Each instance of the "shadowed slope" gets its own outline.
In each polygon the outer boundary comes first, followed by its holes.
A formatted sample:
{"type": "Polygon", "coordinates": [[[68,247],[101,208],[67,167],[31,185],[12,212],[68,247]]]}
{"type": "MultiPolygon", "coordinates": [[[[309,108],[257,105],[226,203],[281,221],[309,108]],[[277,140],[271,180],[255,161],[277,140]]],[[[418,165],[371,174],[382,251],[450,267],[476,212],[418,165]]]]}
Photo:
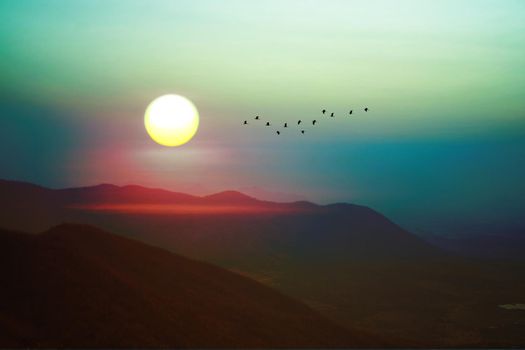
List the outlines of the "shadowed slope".
{"type": "Polygon", "coordinates": [[[34,235],[0,231],[0,274],[2,278],[0,301],[0,346],[45,347],[291,347],[363,346],[372,344],[368,338],[341,328],[324,319],[306,306],[253,281],[211,265],[190,260],[144,244],[109,234],[89,226],[61,225],[42,234],[34,235]]]}
{"type": "MultiPolygon", "coordinates": [[[[250,199],[236,192],[226,192],[210,197],[192,197],[198,204],[212,208],[244,202],[279,209],[253,213],[249,212],[213,215],[202,212],[189,215],[180,213],[163,213],[80,210],[72,209],[70,204],[82,199],[79,193],[100,191],[101,187],[66,190],[75,195],[64,200],[61,190],[48,190],[25,184],[0,182],[0,225],[20,229],[46,227],[63,221],[89,223],[118,234],[144,241],[182,255],[206,261],[248,276],[302,301],[339,323],[354,329],[358,327],[376,333],[412,340],[430,347],[501,346],[525,345],[522,311],[501,309],[498,305],[523,303],[525,284],[523,264],[500,262],[489,264],[472,259],[456,257],[441,251],[401,228],[376,211],[359,205],[339,204],[324,206],[303,202],[281,204],[250,199]]],[[[134,196],[135,204],[155,199],[155,190],[143,189],[141,196],[134,196]]],[[[115,195],[96,198],[114,202],[126,194],[130,187],[117,187],[115,195]]],[[[168,204],[180,203],[176,197],[167,192],[168,204]]]]}

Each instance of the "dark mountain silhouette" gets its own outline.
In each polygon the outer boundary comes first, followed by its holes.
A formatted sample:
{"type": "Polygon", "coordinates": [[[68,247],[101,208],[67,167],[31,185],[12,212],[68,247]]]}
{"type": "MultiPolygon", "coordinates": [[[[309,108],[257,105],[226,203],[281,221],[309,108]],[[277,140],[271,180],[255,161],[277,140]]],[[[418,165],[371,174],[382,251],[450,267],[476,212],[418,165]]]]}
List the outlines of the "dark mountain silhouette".
{"type": "Polygon", "coordinates": [[[225,191],[203,197],[204,200],[213,203],[241,204],[260,204],[264,202],[254,198],[237,191],[233,191],[225,191]]]}
{"type": "Polygon", "coordinates": [[[68,189],[56,190],[55,198],[64,203],[72,203],[76,202],[83,203],[99,203],[103,202],[120,203],[170,203],[179,202],[190,203],[194,202],[199,198],[191,195],[169,191],[161,189],[153,189],[135,185],[130,185],[121,187],[107,184],[103,184],[94,187],[72,188],[68,189]]]}
{"type": "Polygon", "coordinates": [[[94,224],[115,233],[143,241],[189,257],[207,261],[237,272],[275,288],[306,303],[326,316],[350,328],[358,327],[369,331],[412,340],[430,347],[497,346],[501,347],[525,345],[522,313],[503,309],[497,305],[524,302],[525,284],[524,263],[499,261],[489,263],[446,253],[405,230],[370,208],[351,204],[317,205],[308,202],[280,203],[267,202],[229,191],[206,197],[199,197],[137,187],[100,186],[81,189],[51,190],[31,185],[5,181],[0,184],[0,226],[37,232],[64,221],[94,224]],[[116,210],[111,205],[100,210],[99,203],[116,203],[136,205],[135,210],[116,210]],[[155,211],[159,202],[162,206],[175,207],[173,211],[155,211]],[[154,204],[153,210],[142,210],[143,203],[154,204]],[[184,211],[185,206],[196,207],[196,211],[184,211]],[[220,208],[234,208],[228,211],[216,211],[220,208]]]}
{"type": "Polygon", "coordinates": [[[0,268],[2,279],[0,291],[0,347],[210,347],[359,347],[386,344],[365,334],[346,330],[325,319],[305,305],[251,280],[208,264],[195,261],[131,240],[113,235],[90,226],[63,224],[38,235],[0,230],[0,268]]]}
{"type": "Polygon", "coordinates": [[[509,229],[504,232],[495,232],[489,233],[485,232],[481,232],[477,234],[470,234],[462,236],[445,237],[436,235],[427,237],[429,241],[445,250],[455,253],[482,259],[493,260],[506,260],[525,261],[525,228],[520,229],[509,229]]]}
{"type": "MultiPolygon", "coordinates": [[[[341,251],[348,259],[386,257],[407,259],[420,256],[428,257],[441,254],[438,250],[402,229],[378,213],[367,207],[348,204],[339,204],[320,206],[307,202],[279,203],[259,200],[235,191],[226,191],[203,197],[199,197],[157,189],[149,189],[138,186],[123,186],[103,185],[74,189],[52,190],[16,182],[2,181],[0,185],[0,192],[2,196],[0,200],[0,224],[8,228],[37,232],[64,221],[93,223],[105,227],[103,223],[93,219],[91,209],[97,209],[102,206],[103,217],[108,218],[113,214],[112,205],[124,204],[128,206],[148,204],[174,205],[175,210],[169,214],[177,214],[177,209],[192,206],[199,208],[239,208],[238,216],[233,209],[227,218],[205,215],[197,222],[193,216],[181,215],[170,216],[162,215],[154,218],[159,221],[178,219],[178,226],[186,227],[190,224],[192,232],[202,232],[206,222],[213,221],[213,225],[204,230],[230,231],[229,236],[220,236],[224,243],[215,245],[218,256],[222,255],[224,250],[239,242],[255,240],[264,231],[267,237],[277,236],[276,241],[301,235],[299,244],[304,248],[313,249],[317,255],[321,250],[332,251],[327,256],[328,260],[339,256],[333,252],[341,251]],[[27,211],[39,214],[40,220],[28,220],[23,216],[27,211]],[[246,215],[246,208],[252,208],[256,216],[246,215]],[[253,226],[259,227],[254,234],[246,235],[245,232],[253,231],[253,226]],[[24,203],[21,207],[12,204],[16,203],[24,203]],[[284,236],[281,231],[288,231],[284,236]]],[[[198,250],[202,242],[186,236],[185,230],[177,235],[181,240],[178,245],[184,255],[185,249],[198,250]],[[189,248],[188,241],[196,245],[189,248]]],[[[213,239],[219,236],[210,232],[210,236],[201,236],[202,240],[213,239]]],[[[141,217],[140,208],[129,212],[141,217]]],[[[126,215],[125,208],[117,211],[122,218],[126,215]]],[[[147,232],[149,238],[156,236],[158,232],[147,232]]],[[[128,231],[127,220],[123,220],[124,225],[128,231]]],[[[148,210],[143,213],[151,214],[153,210],[148,210]]],[[[203,214],[210,214],[207,209],[203,214]]]]}

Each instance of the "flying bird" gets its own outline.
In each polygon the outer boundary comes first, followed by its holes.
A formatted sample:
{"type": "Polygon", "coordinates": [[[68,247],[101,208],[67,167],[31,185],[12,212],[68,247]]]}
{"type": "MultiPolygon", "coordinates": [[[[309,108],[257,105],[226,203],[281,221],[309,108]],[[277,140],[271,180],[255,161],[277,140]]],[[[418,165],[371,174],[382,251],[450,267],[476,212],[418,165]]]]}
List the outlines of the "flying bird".
{"type": "Polygon", "coordinates": [[[322,111],[322,114],[325,114],[326,110],[324,108],[322,111]]]}
{"type": "Polygon", "coordinates": [[[312,124],[315,125],[316,124],[316,120],[313,120],[312,124]]]}
{"type": "Polygon", "coordinates": [[[367,106],[366,108],[363,109],[365,110],[363,111],[368,112],[368,111],[369,110],[367,106]]]}
{"type": "Polygon", "coordinates": [[[280,131],[276,131],[277,135],[280,135],[280,131]]]}
{"type": "Polygon", "coordinates": [[[287,123],[284,123],[284,127],[287,128],[287,123]]]}
{"type": "Polygon", "coordinates": [[[330,116],[333,117],[334,117],[334,113],[332,112],[330,116]]]}
{"type": "Polygon", "coordinates": [[[303,130],[301,130],[301,133],[304,134],[306,132],[303,130]]]}
{"type": "Polygon", "coordinates": [[[245,120],[243,124],[243,125],[247,125],[248,124],[246,120],[245,120]]]}
{"type": "Polygon", "coordinates": [[[299,120],[297,124],[299,124],[297,125],[301,124],[301,120],[299,120]]]}
{"type": "Polygon", "coordinates": [[[266,126],[270,126],[270,122],[266,122],[266,126]]]}
{"type": "Polygon", "coordinates": [[[350,110],[349,113],[350,115],[353,114],[353,110],[350,110]]]}
{"type": "Polygon", "coordinates": [[[255,120],[259,120],[259,116],[257,116],[256,115],[255,120]]]}

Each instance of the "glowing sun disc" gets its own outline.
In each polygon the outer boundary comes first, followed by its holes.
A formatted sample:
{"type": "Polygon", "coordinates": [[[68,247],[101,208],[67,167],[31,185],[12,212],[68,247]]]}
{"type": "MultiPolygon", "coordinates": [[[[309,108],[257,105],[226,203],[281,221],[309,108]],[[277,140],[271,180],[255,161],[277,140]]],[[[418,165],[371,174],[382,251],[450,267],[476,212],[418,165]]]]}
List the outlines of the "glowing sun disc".
{"type": "Polygon", "coordinates": [[[184,97],[179,95],[170,94],[161,96],[152,101],[146,109],[144,121],[147,132],[154,141],[161,145],[171,147],[182,145],[190,141],[197,131],[199,124],[199,115],[197,109],[191,101],[184,97]]]}

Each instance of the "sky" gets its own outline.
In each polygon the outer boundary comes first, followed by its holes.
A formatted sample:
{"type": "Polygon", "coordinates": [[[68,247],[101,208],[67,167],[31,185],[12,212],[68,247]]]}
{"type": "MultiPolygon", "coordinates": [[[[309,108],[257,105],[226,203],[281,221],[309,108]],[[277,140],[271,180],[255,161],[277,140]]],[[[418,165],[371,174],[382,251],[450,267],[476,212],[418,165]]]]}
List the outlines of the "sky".
{"type": "Polygon", "coordinates": [[[284,200],[307,199],[318,203],[349,202],[370,206],[418,234],[455,234],[524,228],[525,168],[525,2],[519,0],[279,1],[119,1],[115,0],[43,1],[2,1],[0,8],[0,178],[27,181],[55,188],[111,183],[119,185],[137,184],[202,195],[233,188],[265,199],[284,200]],[[172,92],[191,99],[200,112],[200,127],[195,137],[183,147],[167,148],[155,144],[145,132],[143,118],[146,107],[155,97],[172,92]],[[289,121],[319,119],[319,124],[302,135],[287,129],[280,137],[251,121],[248,128],[240,123],[257,115],[275,125],[289,121]],[[335,119],[321,119],[321,108],[337,114],[335,119]],[[371,109],[366,115],[361,111],[365,105],[371,109]],[[355,111],[351,118],[347,116],[349,108],[355,111]]]}

